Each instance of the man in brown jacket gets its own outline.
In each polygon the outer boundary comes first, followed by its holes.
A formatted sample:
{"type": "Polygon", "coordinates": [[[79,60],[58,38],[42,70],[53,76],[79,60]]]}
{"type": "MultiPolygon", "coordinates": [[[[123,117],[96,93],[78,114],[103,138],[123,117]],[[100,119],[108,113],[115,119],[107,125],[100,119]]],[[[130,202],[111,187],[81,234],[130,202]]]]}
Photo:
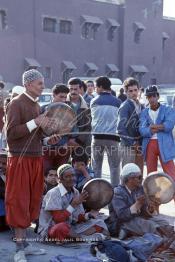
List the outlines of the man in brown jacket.
{"type": "Polygon", "coordinates": [[[38,218],[43,190],[43,185],[44,181],[43,174],[43,166],[41,135],[42,133],[40,127],[43,121],[47,124],[48,119],[42,115],[40,115],[40,107],[37,101],[37,99],[44,89],[44,79],[42,75],[39,71],[33,69],[23,73],[23,84],[26,88],[26,92],[14,98],[7,106],[7,119],[6,123],[8,151],[7,170],[6,197],[6,212],[8,224],[15,229],[16,253],[14,256],[14,261],[23,262],[27,261],[25,255],[37,255],[44,254],[45,250],[36,249],[26,242],[26,229],[30,226],[31,222],[36,220],[38,218]]]}

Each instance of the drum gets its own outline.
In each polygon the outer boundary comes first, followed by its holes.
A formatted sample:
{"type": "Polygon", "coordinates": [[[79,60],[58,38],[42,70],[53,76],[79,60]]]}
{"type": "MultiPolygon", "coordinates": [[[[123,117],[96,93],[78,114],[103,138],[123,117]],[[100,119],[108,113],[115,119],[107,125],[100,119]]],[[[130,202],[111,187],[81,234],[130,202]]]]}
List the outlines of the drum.
{"type": "Polygon", "coordinates": [[[84,186],[82,191],[86,190],[88,193],[88,198],[87,198],[85,203],[85,207],[89,209],[98,210],[104,207],[111,202],[114,192],[112,187],[110,183],[107,181],[103,179],[99,178],[94,178],[86,183],[84,186]]]}
{"type": "Polygon", "coordinates": [[[144,191],[149,200],[154,200],[152,201],[157,200],[160,204],[164,204],[167,203],[173,199],[175,192],[175,183],[173,179],[169,176],[166,174],[162,172],[154,172],[150,174],[149,174],[144,181],[143,184],[144,191]]]}
{"type": "Polygon", "coordinates": [[[46,117],[50,118],[49,119],[48,123],[46,126],[43,122],[43,126],[41,123],[41,127],[46,135],[49,136],[55,134],[64,135],[70,133],[70,132],[75,124],[76,124],[76,115],[75,113],[70,106],[64,103],[59,102],[57,103],[53,103],[47,106],[45,113],[46,117]]]}

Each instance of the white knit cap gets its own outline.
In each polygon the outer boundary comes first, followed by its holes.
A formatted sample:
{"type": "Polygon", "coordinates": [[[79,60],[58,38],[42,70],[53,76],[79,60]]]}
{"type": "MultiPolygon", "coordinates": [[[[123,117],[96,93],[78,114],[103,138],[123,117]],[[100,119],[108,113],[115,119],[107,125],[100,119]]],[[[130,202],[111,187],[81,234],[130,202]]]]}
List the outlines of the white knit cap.
{"type": "Polygon", "coordinates": [[[127,163],[129,164],[126,164],[123,168],[121,172],[121,178],[125,178],[131,176],[136,176],[136,175],[138,172],[140,176],[141,171],[140,169],[136,164],[132,163],[127,163]]]}
{"type": "Polygon", "coordinates": [[[23,93],[24,91],[25,93],[25,88],[22,86],[14,86],[12,90],[12,95],[15,94],[19,95],[23,93]]]}
{"type": "Polygon", "coordinates": [[[44,78],[42,74],[37,70],[36,69],[32,69],[30,70],[29,70],[23,73],[22,78],[23,85],[24,85],[38,79],[44,78]]]}

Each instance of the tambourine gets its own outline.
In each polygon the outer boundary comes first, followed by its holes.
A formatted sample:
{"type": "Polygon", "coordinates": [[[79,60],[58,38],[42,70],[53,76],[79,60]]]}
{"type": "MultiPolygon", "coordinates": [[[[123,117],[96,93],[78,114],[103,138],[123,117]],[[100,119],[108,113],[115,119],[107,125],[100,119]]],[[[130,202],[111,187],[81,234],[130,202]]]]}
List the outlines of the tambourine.
{"type": "Polygon", "coordinates": [[[99,178],[94,178],[86,183],[83,188],[82,191],[84,191],[84,190],[88,192],[88,198],[87,198],[85,203],[85,207],[89,209],[98,210],[104,207],[111,202],[114,192],[112,187],[110,183],[107,181],[103,179],[99,178]]]}
{"type": "Polygon", "coordinates": [[[46,126],[43,122],[43,126],[41,123],[41,128],[42,128],[44,133],[48,136],[55,134],[64,135],[70,132],[75,124],[76,124],[76,115],[75,113],[70,106],[64,103],[58,102],[57,103],[53,103],[49,105],[46,108],[45,115],[48,119],[49,118],[48,124],[46,126]]]}
{"type": "Polygon", "coordinates": [[[148,199],[155,201],[153,200],[157,200],[160,204],[164,204],[169,202],[174,198],[175,192],[175,183],[173,179],[169,176],[166,174],[162,172],[153,172],[146,177],[143,183],[143,185],[144,191],[148,199]]]}

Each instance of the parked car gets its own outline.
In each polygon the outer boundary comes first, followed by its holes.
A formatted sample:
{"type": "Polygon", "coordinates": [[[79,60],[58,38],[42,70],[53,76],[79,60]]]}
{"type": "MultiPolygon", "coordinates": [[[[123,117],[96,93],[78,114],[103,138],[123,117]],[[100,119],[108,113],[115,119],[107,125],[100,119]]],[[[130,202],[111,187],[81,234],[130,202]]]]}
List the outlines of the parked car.
{"type": "Polygon", "coordinates": [[[158,85],[160,96],[166,96],[167,103],[169,106],[173,106],[174,108],[174,104],[173,100],[174,102],[175,88],[175,84],[160,84],[158,85]]]}
{"type": "Polygon", "coordinates": [[[38,102],[41,107],[49,104],[52,102],[52,93],[50,92],[43,92],[39,97],[38,102]]]}

